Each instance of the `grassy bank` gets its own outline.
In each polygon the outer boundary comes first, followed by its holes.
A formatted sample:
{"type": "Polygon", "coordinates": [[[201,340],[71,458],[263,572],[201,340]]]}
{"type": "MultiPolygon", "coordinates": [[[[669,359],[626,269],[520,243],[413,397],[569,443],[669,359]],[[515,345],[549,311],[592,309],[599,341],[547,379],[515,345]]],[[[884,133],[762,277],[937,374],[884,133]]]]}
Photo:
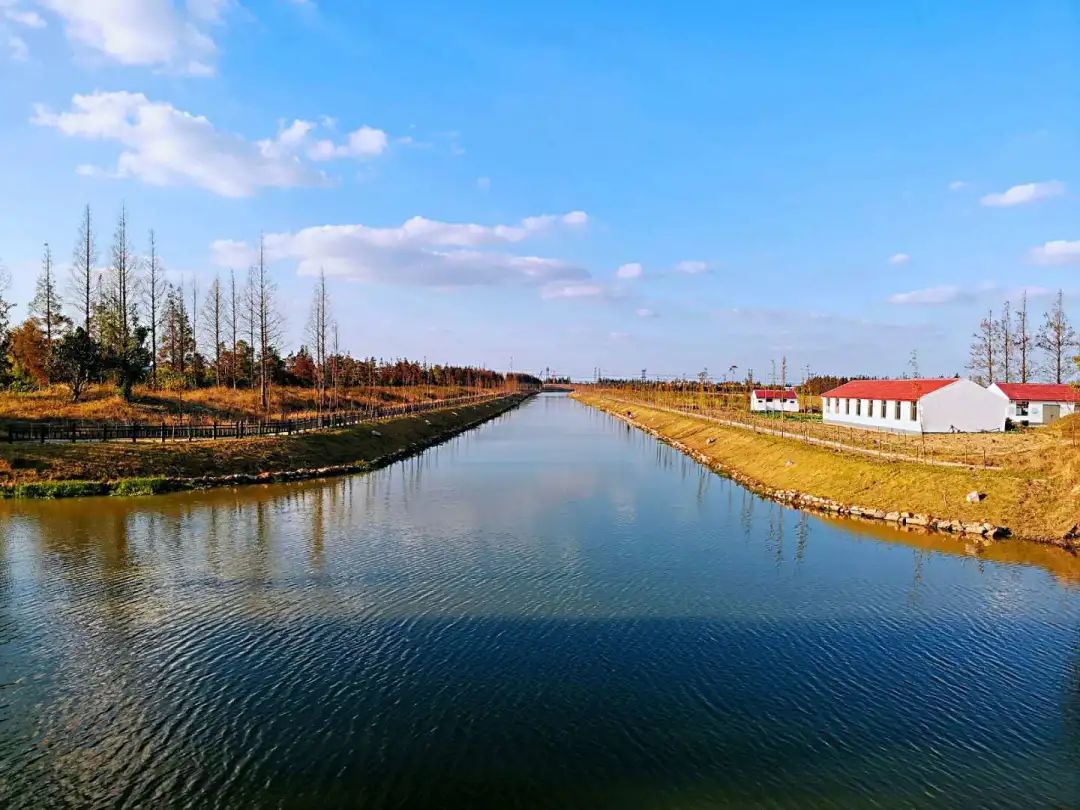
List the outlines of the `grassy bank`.
{"type": "Polygon", "coordinates": [[[278,481],[360,471],[420,450],[498,415],[522,401],[518,395],[480,404],[398,418],[376,424],[288,436],[204,442],[47,444],[43,445],[0,445],[0,477],[3,497],[58,497],[149,494],[218,485],[263,481],[278,481]]]}
{"type": "Polygon", "coordinates": [[[581,391],[574,395],[586,404],[625,416],[630,410],[633,421],[703,457],[719,468],[739,474],[767,489],[793,490],[822,498],[888,512],[910,512],[973,523],[990,523],[1010,529],[1014,536],[1060,543],[1080,519],[1080,495],[1072,463],[1034,471],[1028,465],[991,470],[940,467],[912,462],[888,461],[720,425],[691,415],[655,410],[640,402],[632,405],[601,395],[581,391]],[[974,490],[987,494],[984,501],[969,504],[965,496],[974,490]]]}
{"type": "MultiPolygon", "coordinates": [[[[266,416],[261,410],[258,390],[218,386],[182,391],[155,390],[145,386],[136,386],[131,402],[123,400],[113,385],[91,385],[77,403],[72,402],[68,386],[55,385],[31,392],[0,391],[0,421],[62,421],[171,423],[184,420],[224,421],[255,420],[266,416]]],[[[481,389],[452,386],[417,385],[344,388],[337,392],[335,403],[338,410],[364,409],[373,406],[390,406],[458,397],[477,392],[481,389]]],[[[317,413],[317,393],[312,387],[276,386],[271,390],[270,418],[296,418],[317,413]]]]}

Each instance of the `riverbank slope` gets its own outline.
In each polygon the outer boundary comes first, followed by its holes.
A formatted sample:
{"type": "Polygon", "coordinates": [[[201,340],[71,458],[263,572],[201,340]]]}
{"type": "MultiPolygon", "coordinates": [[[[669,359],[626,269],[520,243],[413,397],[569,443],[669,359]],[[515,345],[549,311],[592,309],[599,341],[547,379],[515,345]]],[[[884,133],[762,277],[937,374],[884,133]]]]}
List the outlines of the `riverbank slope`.
{"type": "Polygon", "coordinates": [[[688,414],[677,414],[597,394],[578,392],[572,396],[584,403],[613,414],[652,433],[760,493],[801,507],[833,512],[838,504],[857,515],[895,522],[908,513],[919,522],[950,524],[948,530],[959,533],[961,526],[987,525],[1007,528],[1013,536],[1077,549],[1072,530],[1080,520],[1077,494],[1066,476],[1034,476],[1029,470],[953,468],[873,458],[719,424],[688,414]],[[970,503],[966,495],[976,491],[986,495],[980,502],[970,503]]]}
{"type": "Polygon", "coordinates": [[[528,396],[516,394],[470,406],[460,406],[341,429],[282,436],[212,441],[129,442],[26,444],[0,445],[0,497],[54,497],[113,494],[142,494],[248,483],[294,480],[366,471],[431,446],[480,424],[518,405],[528,396]]]}

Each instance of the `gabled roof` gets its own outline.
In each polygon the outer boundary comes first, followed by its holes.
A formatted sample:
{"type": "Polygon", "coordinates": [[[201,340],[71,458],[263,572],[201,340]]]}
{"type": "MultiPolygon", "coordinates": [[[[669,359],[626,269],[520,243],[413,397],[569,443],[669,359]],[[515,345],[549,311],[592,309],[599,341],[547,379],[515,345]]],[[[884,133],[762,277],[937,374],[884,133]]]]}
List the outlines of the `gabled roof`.
{"type": "Polygon", "coordinates": [[[777,389],[753,389],[753,395],[759,399],[768,398],[797,399],[797,394],[794,388],[790,388],[785,390],[777,389]]]}
{"type": "Polygon", "coordinates": [[[1010,401],[1072,402],[1080,402],[1080,391],[1068,384],[1037,383],[995,383],[996,387],[1001,390],[1010,401]]]}
{"type": "Polygon", "coordinates": [[[928,394],[957,382],[957,378],[943,378],[939,379],[904,379],[882,380],[853,380],[829,391],[823,392],[822,397],[840,398],[915,401],[928,394]]]}

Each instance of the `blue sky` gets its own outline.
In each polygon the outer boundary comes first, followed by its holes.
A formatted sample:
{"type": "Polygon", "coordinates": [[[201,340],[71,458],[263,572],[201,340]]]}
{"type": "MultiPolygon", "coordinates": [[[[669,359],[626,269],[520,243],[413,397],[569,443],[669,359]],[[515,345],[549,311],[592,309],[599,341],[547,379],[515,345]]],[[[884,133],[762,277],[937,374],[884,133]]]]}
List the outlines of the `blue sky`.
{"type": "Polygon", "coordinates": [[[982,312],[1027,288],[1037,314],[1059,286],[1071,300],[1080,263],[1080,8],[1076,2],[772,3],[544,3],[481,2],[393,4],[234,0],[0,0],[0,256],[11,272],[18,301],[29,297],[44,240],[66,266],[82,204],[92,205],[104,249],[122,202],[128,207],[138,249],[153,226],[169,272],[206,283],[217,273],[244,269],[260,232],[265,232],[292,345],[300,341],[317,268],[329,274],[343,345],[356,353],[463,362],[590,376],[597,365],[613,375],[722,373],[732,365],[764,375],[785,354],[791,368],[836,373],[901,374],[916,349],[923,374],[963,372],[971,332],[982,312]]]}

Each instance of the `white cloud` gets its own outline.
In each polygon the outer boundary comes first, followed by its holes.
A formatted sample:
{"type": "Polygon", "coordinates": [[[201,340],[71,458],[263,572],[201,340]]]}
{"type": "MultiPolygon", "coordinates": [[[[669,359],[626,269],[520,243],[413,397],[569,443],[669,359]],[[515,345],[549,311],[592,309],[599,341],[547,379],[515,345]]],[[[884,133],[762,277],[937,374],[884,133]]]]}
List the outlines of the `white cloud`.
{"type": "Polygon", "coordinates": [[[602,297],[605,293],[604,288],[600,285],[592,283],[580,283],[573,282],[551,285],[545,288],[542,293],[542,297],[546,299],[569,299],[602,297]]]}
{"type": "Polygon", "coordinates": [[[1064,195],[1066,189],[1065,184],[1056,180],[1030,183],[1014,186],[1001,193],[987,194],[980,199],[981,205],[993,207],[1008,207],[1027,204],[1043,199],[1064,195]]]}
{"type": "Polygon", "coordinates": [[[616,271],[616,276],[621,279],[633,279],[641,277],[643,272],[642,264],[636,262],[632,262],[621,265],[616,271]]]}
{"type": "Polygon", "coordinates": [[[985,282],[969,286],[953,285],[942,285],[891,295],[888,299],[889,303],[899,305],[940,305],[971,302],[982,300],[1016,300],[1024,293],[1033,298],[1045,296],[1051,292],[1048,288],[1036,286],[1006,287],[994,282],[985,282]]]}
{"type": "Polygon", "coordinates": [[[902,265],[907,263],[911,260],[908,254],[900,252],[892,255],[888,260],[890,264],[897,265],[902,265]]]}
{"type": "Polygon", "coordinates": [[[888,299],[889,303],[899,305],[937,305],[953,303],[973,299],[974,295],[973,291],[956,285],[941,285],[907,292],[892,294],[888,299]]]}
{"type": "Polygon", "coordinates": [[[948,185],[948,190],[953,191],[959,191],[964,189],[968,187],[969,183],[963,180],[953,180],[948,185]]]}
{"type": "Polygon", "coordinates": [[[388,135],[382,130],[365,125],[348,134],[345,143],[335,144],[332,140],[324,139],[319,140],[310,146],[307,151],[308,157],[313,160],[320,161],[349,157],[364,158],[375,157],[386,151],[388,144],[388,135]]]}
{"type": "Polygon", "coordinates": [[[217,23],[221,21],[227,8],[232,5],[232,0],[186,0],[186,7],[191,17],[209,23],[217,23]]]}
{"type": "Polygon", "coordinates": [[[635,310],[636,317],[645,318],[651,318],[656,317],[656,313],[653,309],[646,307],[640,307],[635,310]]]}
{"type": "MultiPolygon", "coordinates": [[[[3,9],[3,17],[7,20],[11,22],[25,27],[38,29],[45,27],[45,21],[37,12],[16,7],[7,7],[3,9]]],[[[0,7],[5,5],[0,1],[0,7]]]]}
{"type": "MultiPolygon", "coordinates": [[[[397,227],[379,228],[358,224],[314,226],[290,233],[273,233],[265,236],[266,256],[272,261],[294,261],[300,274],[311,275],[322,269],[329,275],[372,283],[445,287],[515,284],[540,287],[557,283],[584,282],[589,274],[584,270],[557,259],[485,249],[512,244],[562,228],[579,227],[583,211],[560,216],[550,215],[529,217],[514,225],[487,225],[442,222],[415,216],[397,227]]],[[[215,263],[227,267],[244,267],[254,259],[253,247],[246,243],[228,239],[214,242],[211,247],[215,263]]]]}
{"type": "Polygon", "coordinates": [[[1029,253],[1029,258],[1033,263],[1043,265],[1057,265],[1080,264],[1080,240],[1071,241],[1065,240],[1052,240],[1032,249],[1029,253]]]}
{"type": "Polygon", "coordinates": [[[491,181],[489,177],[484,176],[480,177],[476,181],[476,185],[479,190],[486,192],[490,190],[491,185],[491,181]]]}
{"type": "MultiPolygon", "coordinates": [[[[166,102],[153,102],[142,94],[119,91],[73,96],[71,110],[58,113],[37,104],[32,121],[37,125],[51,127],[68,136],[117,142],[123,148],[113,169],[79,166],[79,174],[99,176],[134,177],[154,185],[183,185],[200,187],[226,197],[250,197],[263,189],[324,185],[329,182],[325,175],[305,162],[305,158],[314,160],[312,134],[317,124],[299,119],[280,126],[276,137],[253,142],[216,129],[208,119],[178,109],[166,102]]],[[[349,135],[348,142],[333,157],[375,154],[386,145],[386,133],[363,126],[349,135]]]]}
{"type": "Polygon", "coordinates": [[[194,76],[213,75],[217,48],[207,29],[219,21],[223,8],[228,4],[214,0],[190,0],[183,9],[170,0],[37,0],[37,5],[55,14],[62,22],[66,36],[73,43],[123,65],[152,67],[194,76]]]}
{"type": "Polygon", "coordinates": [[[676,264],[676,270],[683,273],[690,274],[700,274],[708,271],[708,265],[705,261],[697,260],[684,260],[676,264]]]}
{"type": "Polygon", "coordinates": [[[21,37],[14,35],[8,35],[7,42],[8,53],[11,60],[21,62],[27,61],[29,57],[29,49],[26,43],[21,37]]]}

